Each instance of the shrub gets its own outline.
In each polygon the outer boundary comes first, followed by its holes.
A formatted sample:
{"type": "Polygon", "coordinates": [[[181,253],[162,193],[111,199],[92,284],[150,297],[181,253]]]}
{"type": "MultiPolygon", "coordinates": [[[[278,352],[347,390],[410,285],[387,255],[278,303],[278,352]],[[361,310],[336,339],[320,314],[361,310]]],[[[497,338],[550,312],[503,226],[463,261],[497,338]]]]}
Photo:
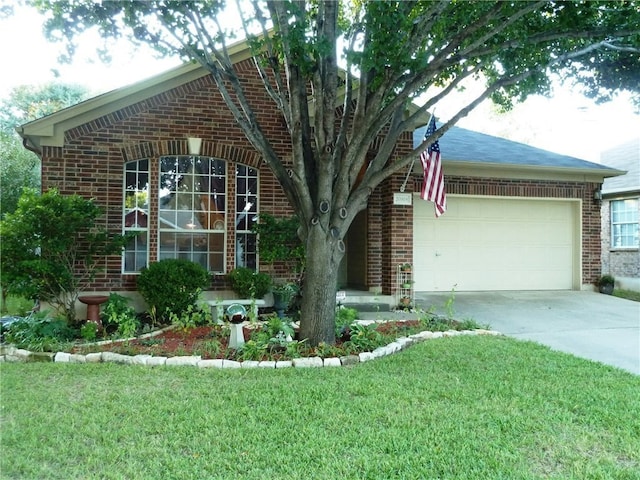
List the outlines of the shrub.
{"type": "Polygon", "coordinates": [[[377,329],[376,324],[366,325],[355,323],[350,326],[350,340],[344,344],[346,344],[348,348],[352,348],[356,352],[372,351],[381,346],[386,344],[384,337],[377,329]]]}
{"type": "Polygon", "coordinates": [[[108,300],[103,307],[102,320],[105,327],[111,326],[115,327],[117,336],[126,338],[133,337],[136,333],[140,326],[140,323],[133,308],[128,305],[130,299],[115,293],[111,293],[108,300]]]}
{"type": "Polygon", "coordinates": [[[265,273],[257,272],[245,267],[239,267],[232,270],[228,275],[233,290],[242,298],[261,298],[268,293],[271,287],[271,277],[265,273]]]}
{"type": "Polygon", "coordinates": [[[78,195],[63,195],[52,189],[40,195],[37,191],[26,189],[20,199],[17,209],[0,222],[1,247],[3,262],[1,277],[3,287],[7,287],[8,292],[28,298],[46,301],[55,309],[56,313],[65,317],[70,325],[76,325],[75,304],[80,291],[85,290],[101,269],[106,256],[119,254],[131,235],[114,234],[101,227],[102,209],[92,200],[88,200],[78,195]]]}
{"type": "Polygon", "coordinates": [[[211,312],[207,304],[202,305],[188,305],[186,310],[185,310],[179,315],[174,313],[170,313],[171,324],[176,325],[180,328],[185,331],[191,328],[211,323],[213,319],[211,312]]]}
{"type": "Polygon", "coordinates": [[[168,321],[172,313],[179,316],[196,303],[201,290],[209,286],[210,282],[210,275],[203,267],[191,261],[180,259],[166,259],[151,264],[148,268],[143,268],[137,282],[138,290],[149,306],[164,322],[168,321]]]}
{"type": "Polygon", "coordinates": [[[601,276],[597,282],[597,285],[601,287],[607,286],[611,286],[615,284],[615,279],[612,275],[606,274],[601,276]]]}
{"type": "Polygon", "coordinates": [[[341,306],[336,309],[335,326],[335,333],[337,338],[342,338],[347,335],[350,328],[355,321],[358,317],[358,311],[355,309],[341,306]]]}
{"type": "Polygon", "coordinates": [[[98,327],[96,323],[90,322],[86,322],[80,329],[80,334],[83,339],[89,342],[92,342],[96,340],[97,336],[98,327]]]}
{"type": "Polygon", "coordinates": [[[30,317],[14,322],[9,328],[6,334],[5,339],[8,343],[13,344],[17,347],[26,349],[32,351],[51,351],[59,346],[60,343],[68,342],[76,338],[78,332],[69,326],[64,318],[51,318],[47,316],[49,312],[43,311],[30,317]]]}

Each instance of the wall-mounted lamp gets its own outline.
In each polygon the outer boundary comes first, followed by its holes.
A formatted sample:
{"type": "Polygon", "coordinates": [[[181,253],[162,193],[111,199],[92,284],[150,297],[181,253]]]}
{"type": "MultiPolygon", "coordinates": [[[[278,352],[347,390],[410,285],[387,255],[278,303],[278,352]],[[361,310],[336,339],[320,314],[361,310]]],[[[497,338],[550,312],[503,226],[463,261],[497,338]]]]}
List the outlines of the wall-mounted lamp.
{"type": "Polygon", "coordinates": [[[200,155],[202,140],[201,138],[196,138],[190,137],[187,139],[188,145],[188,151],[190,155],[200,155]]]}
{"type": "Polygon", "coordinates": [[[600,203],[602,200],[602,192],[600,189],[596,189],[593,194],[593,198],[595,202],[600,203]]]}

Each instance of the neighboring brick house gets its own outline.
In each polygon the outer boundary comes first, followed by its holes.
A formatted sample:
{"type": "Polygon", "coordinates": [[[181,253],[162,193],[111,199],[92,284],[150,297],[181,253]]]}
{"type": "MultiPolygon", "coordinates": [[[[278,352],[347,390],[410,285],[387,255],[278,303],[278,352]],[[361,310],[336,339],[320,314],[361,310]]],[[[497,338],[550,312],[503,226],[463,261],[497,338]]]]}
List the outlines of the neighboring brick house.
{"type": "Polygon", "coordinates": [[[640,137],[638,137],[601,153],[601,159],[602,163],[627,172],[624,175],[606,179],[603,185],[602,193],[602,272],[615,276],[619,287],[640,291],[640,242],[639,238],[640,210],[640,137]]]}
{"type": "MultiPolygon", "coordinates": [[[[94,197],[106,210],[105,226],[115,231],[137,231],[140,236],[126,248],[122,258],[109,257],[105,271],[91,285],[92,292],[134,292],[139,269],[162,258],[188,258],[207,267],[215,275],[208,295],[213,298],[227,298],[231,295],[223,275],[238,265],[262,269],[251,227],[260,211],[285,216],[292,212],[272,173],[235,124],[208,73],[195,64],[187,64],[140,83],[112,91],[30,123],[19,129],[27,145],[42,157],[42,189],[57,187],[61,193],[94,197]]],[[[593,283],[600,274],[600,209],[593,197],[605,177],[620,173],[614,169],[457,128],[447,133],[440,141],[449,203],[448,211],[436,221],[433,217],[433,204],[419,200],[422,173],[415,167],[404,195],[398,195],[405,180],[406,170],[391,178],[372,193],[368,208],[356,218],[345,240],[347,248],[340,279],[343,288],[373,292],[392,303],[397,292],[399,263],[414,262],[415,290],[439,290],[580,289],[593,283]]],[[[264,93],[247,51],[239,50],[233,55],[258,118],[280,156],[287,158],[290,148],[285,126],[264,93]]],[[[399,141],[394,154],[401,156],[413,150],[413,132],[407,132],[399,141]]]]}

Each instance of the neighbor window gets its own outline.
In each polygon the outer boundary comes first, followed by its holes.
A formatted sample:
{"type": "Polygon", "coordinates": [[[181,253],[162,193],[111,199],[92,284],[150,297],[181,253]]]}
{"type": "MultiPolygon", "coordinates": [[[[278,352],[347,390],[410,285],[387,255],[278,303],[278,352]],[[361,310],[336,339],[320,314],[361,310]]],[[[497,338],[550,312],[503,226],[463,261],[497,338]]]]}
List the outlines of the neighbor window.
{"type": "Polygon", "coordinates": [[[638,248],[639,244],[639,217],[638,212],[639,208],[638,199],[627,199],[623,200],[615,200],[611,201],[611,248],[638,248]]]}
{"type": "Polygon", "coordinates": [[[126,162],[124,169],[123,232],[137,234],[134,238],[128,242],[124,249],[123,262],[122,268],[124,273],[133,273],[138,272],[148,264],[148,235],[149,197],[149,159],[126,162]]]}

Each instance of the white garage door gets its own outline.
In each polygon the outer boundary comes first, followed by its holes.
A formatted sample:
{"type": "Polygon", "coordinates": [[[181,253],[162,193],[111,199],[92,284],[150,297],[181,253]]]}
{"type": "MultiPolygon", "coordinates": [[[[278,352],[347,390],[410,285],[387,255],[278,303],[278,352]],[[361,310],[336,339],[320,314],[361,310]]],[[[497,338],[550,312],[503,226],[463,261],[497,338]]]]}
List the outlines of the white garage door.
{"type": "Polygon", "coordinates": [[[414,261],[415,291],[426,291],[541,290],[553,290],[579,288],[580,277],[579,234],[579,203],[574,201],[522,199],[492,197],[448,196],[446,213],[435,219],[433,204],[414,196],[414,261]]]}

